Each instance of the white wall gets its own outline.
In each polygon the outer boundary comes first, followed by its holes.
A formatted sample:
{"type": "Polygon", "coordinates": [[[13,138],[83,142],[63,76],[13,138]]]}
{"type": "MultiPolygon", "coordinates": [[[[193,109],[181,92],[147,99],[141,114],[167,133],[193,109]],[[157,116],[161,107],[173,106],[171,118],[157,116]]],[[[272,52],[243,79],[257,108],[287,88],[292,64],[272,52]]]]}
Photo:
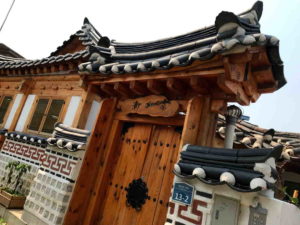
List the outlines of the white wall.
{"type": "Polygon", "coordinates": [[[23,96],[23,94],[17,94],[14,99],[13,105],[11,109],[8,117],[4,127],[7,129],[9,129],[14,118],[16,112],[19,106],[23,96]]]}
{"type": "Polygon", "coordinates": [[[101,103],[97,101],[94,100],[91,107],[88,117],[85,127],[85,129],[91,131],[93,128],[95,121],[96,120],[100,109],[101,103]]]}
{"type": "MultiPolygon", "coordinates": [[[[211,185],[205,184],[196,179],[188,180],[182,179],[178,177],[174,177],[176,182],[184,182],[194,186],[197,191],[208,193],[214,196],[215,194],[238,200],[240,203],[240,213],[238,219],[237,225],[248,225],[249,223],[250,208],[255,202],[259,202],[262,208],[267,209],[267,218],[266,225],[299,225],[300,217],[300,209],[294,205],[280,200],[268,197],[262,192],[247,193],[234,191],[226,185],[211,185]]],[[[202,225],[210,225],[211,223],[212,212],[214,207],[214,197],[211,199],[200,197],[194,194],[194,198],[202,198],[203,202],[207,202],[207,207],[203,209],[198,208],[197,210],[201,210],[203,214],[202,225]]],[[[181,218],[177,217],[178,203],[175,203],[175,212],[171,215],[169,209],[169,213],[167,217],[173,220],[173,223],[165,223],[174,225],[176,220],[187,225],[193,225],[193,223],[190,223],[185,220],[181,222],[181,218]]],[[[190,205],[189,208],[186,212],[184,212],[186,216],[193,218],[196,215],[189,213],[192,211],[190,205]]]]}
{"type": "Polygon", "coordinates": [[[34,102],[35,98],[36,95],[28,95],[28,96],[25,103],[20,116],[18,120],[18,122],[15,130],[18,131],[22,132],[24,129],[25,123],[28,117],[30,111],[34,102]]]}
{"type": "Polygon", "coordinates": [[[77,110],[80,103],[81,97],[82,96],[72,96],[66,113],[63,123],[69,126],[72,126],[77,110]]]}

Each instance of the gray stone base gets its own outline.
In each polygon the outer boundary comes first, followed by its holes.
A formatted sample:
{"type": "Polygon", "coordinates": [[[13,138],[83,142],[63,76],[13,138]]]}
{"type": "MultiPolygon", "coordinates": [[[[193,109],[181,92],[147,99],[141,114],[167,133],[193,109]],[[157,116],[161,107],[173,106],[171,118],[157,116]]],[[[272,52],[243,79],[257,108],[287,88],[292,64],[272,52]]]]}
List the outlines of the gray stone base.
{"type": "Polygon", "coordinates": [[[21,219],[21,217],[23,210],[18,210],[12,209],[10,210],[5,208],[4,206],[0,205],[0,217],[4,218],[8,225],[32,225],[25,222],[21,219]]]}
{"type": "Polygon", "coordinates": [[[22,219],[27,222],[28,225],[48,225],[48,224],[44,222],[37,217],[32,214],[29,212],[25,210],[24,210],[22,215],[22,219]]]}

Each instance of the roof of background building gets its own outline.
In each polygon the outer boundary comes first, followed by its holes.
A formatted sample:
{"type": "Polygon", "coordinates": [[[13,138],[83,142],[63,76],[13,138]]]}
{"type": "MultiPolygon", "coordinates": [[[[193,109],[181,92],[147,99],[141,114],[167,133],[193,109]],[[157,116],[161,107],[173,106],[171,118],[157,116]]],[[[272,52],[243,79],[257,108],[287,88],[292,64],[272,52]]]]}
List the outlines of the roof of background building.
{"type": "Polygon", "coordinates": [[[2,43],[0,43],[0,60],[5,60],[6,57],[8,59],[6,60],[15,59],[21,59],[24,57],[22,56],[18,53],[13,50],[4,44],[2,43]]]}
{"type": "MultiPolygon", "coordinates": [[[[80,30],[70,36],[68,40],[64,41],[62,45],[58,47],[55,51],[51,53],[49,57],[46,57],[41,59],[33,60],[21,58],[0,57],[0,70],[3,69],[15,70],[28,69],[38,67],[49,66],[53,64],[57,64],[65,62],[77,62],[79,63],[88,60],[89,52],[88,47],[92,45],[96,45],[97,41],[100,37],[100,35],[88,20],[89,19],[85,19],[84,24],[80,30]],[[69,47],[74,41],[76,46],[74,50],[69,47]]],[[[21,73],[17,73],[12,75],[25,75],[21,73]]],[[[30,71],[27,71],[27,74],[30,74],[30,71]]]]}
{"type": "MultiPolygon", "coordinates": [[[[291,171],[300,174],[300,133],[285,132],[277,131],[273,129],[266,129],[250,123],[241,119],[236,125],[235,133],[235,137],[234,141],[235,147],[255,149],[260,148],[270,148],[282,145],[283,149],[282,155],[280,160],[276,163],[278,168],[283,169],[287,171],[291,171]]],[[[223,139],[225,139],[225,132],[226,122],[224,116],[219,115],[217,125],[217,135],[223,139]]]]}

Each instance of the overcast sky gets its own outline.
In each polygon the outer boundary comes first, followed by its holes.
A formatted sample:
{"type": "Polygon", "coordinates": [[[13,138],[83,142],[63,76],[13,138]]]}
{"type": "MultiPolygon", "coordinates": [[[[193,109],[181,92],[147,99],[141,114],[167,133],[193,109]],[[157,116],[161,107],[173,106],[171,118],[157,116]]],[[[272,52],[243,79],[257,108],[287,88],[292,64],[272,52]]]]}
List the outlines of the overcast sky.
{"type": "MultiPolygon", "coordinates": [[[[105,0],[16,0],[15,5],[0,35],[0,42],[4,43],[25,57],[31,59],[36,59],[48,56],[59,46],[81,27],[84,17],[88,17],[101,34],[122,42],[130,42],[149,41],[181,34],[213,24],[217,14],[223,10],[239,13],[248,9],[256,2],[252,0],[154,0],[105,0]]],[[[263,95],[255,104],[243,108],[245,114],[251,117],[250,122],[265,128],[272,128],[283,131],[300,132],[300,61],[300,49],[299,45],[300,39],[300,0],[265,0],[263,15],[261,21],[261,32],[276,36],[281,40],[280,53],[285,65],[285,76],[288,81],[287,85],[275,93],[263,95]]],[[[0,0],[0,22],[1,24],[8,10],[12,0],[0,0]]]]}

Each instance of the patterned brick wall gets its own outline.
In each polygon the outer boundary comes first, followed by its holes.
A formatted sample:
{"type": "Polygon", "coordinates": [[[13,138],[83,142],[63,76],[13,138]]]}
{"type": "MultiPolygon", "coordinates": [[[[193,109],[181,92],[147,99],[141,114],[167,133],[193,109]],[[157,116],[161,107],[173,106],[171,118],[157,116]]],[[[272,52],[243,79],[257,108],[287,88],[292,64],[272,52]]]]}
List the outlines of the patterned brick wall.
{"type": "MultiPolygon", "coordinates": [[[[45,148],[35,146],[24,143],[20,143],[15,141],[6,139],[2,147],[0,154],[0,178],[6,176],[7,172],[4,167],[11,161],[16,161],[16,160],[31,166],[30,172],[26,174],[23,178],[24,182],[23,187],[21,191],[27,195],[28,195],[33,179],[35,178],[39,169],[41,162],[40,160],[44,157],[45,148]]],[[[0,185],[4,185],[2,179],[0,179],[0,185]]]]}
{"type": "Polygon", "coordinates": [[[26,200],[24,208],[24,212],[22,218],[29,224],[40,224],[61,225],[70,200],[75,182],[79,172],[84,151],[74,152],[70,152],[64,149],[60,149],[52,146],[48,146],[43,157],[42,158],[41,165],[31,187],[29,195],[26,200]]]}
{"type": "MultiPolygon", "coordinates": [[[[175,202],[170,199],[169,207],[166,221],[165,225],[203,225],[210,224],[210,218],[212,207],[213,202],[212,197],[212,193],[204,192],[197,185],[195,186],[194,197],[192,203],[190,206],[175,202]]],[[[179,177],[175,177],[175,182],[183,182],[179,177]]]]}

